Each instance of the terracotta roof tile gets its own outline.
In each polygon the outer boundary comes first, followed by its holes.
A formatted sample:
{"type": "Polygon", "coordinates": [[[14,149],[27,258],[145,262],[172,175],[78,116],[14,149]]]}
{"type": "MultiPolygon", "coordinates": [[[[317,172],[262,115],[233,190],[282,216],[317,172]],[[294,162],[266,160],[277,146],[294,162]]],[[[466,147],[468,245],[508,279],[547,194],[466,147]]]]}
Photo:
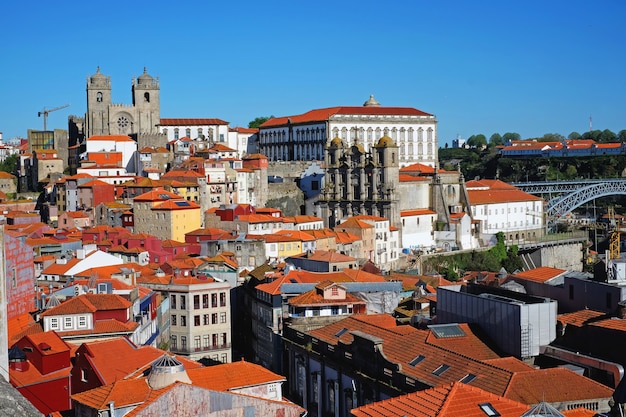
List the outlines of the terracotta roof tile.
{"type": "Polygon", "coordinates": [[[522,372],[515,372],[504,395],[507,398],[531,405],[544,401],[548,403],[557,403],[569,401],[577,401],[607,398],[611,398],[613,390],[606,386],[576,373],[566,368],[551,368],[547,369],[535,369],[522,372]]]}
{"type": "Polygon", "coordinates": [[[550,267],[539,267],[530,270],[519,272],[511,276],[513,279],[518,278],[526,280],[535,282],[544,283],[566,272],[566,270],[550,267]]]}
{"type": "Polygon", "coordinates": [[[194,385],[213,390],[222,391],[226,391],[275,382],[282,382],[286,381],[285,377],[274,373],[261,366],[243,360],[232,363],[187,370],[187,372],[194,385]]]}
{"type": "Polygon", "coordinates": [[[433,116],[415,108],[399,107],[349,106],[341,106],[335,107],[312,110],[306,113],[298,115],[272,118],[261,125],[260,128],[264,128],[285,125],[289,123],[293,124],[308,123],[316,121],[327,121],[333,116],[338,114],[343,115],[396,115],[419,116],[433,116]]]}
{"type": "Polygon", "coordinates": [[[518,417],[531,408],[527,405],[509,400],[477,388],[458,382],[450,384],[441,386],[400,396],[359,407],[350,412],[356,417],[401,417],[405,416],[422,417],[442,416],[451,417],[486,417],[487,413],[479,406],[488,402],[501,417],[518,417]]]}

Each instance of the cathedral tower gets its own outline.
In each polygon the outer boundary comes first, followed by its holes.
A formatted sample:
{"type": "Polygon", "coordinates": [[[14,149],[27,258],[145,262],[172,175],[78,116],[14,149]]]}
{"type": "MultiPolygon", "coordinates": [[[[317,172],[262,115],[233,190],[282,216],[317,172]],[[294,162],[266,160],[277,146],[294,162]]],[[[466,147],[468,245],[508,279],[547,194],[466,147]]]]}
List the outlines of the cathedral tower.
{"type": "Polygon", "coordinates": [[[111,104],[111,85],[110,78],[100,73],[100,67],[98,67],[96,73],[87,79],[87,102],[86,125],[86,136],[103,135],[109,134],[109,108],[111,104]]]}
{"type": "Polygon", "coordinates": [[[136,110],[136,125],[133,133],[144,134],[154,134],[158,132],[156,127],[160,122],[160,94],[159,81],[148,74],[145,68],[142,75],[133,80],[132,92],[133,96],[133,105],[136,110]]]}

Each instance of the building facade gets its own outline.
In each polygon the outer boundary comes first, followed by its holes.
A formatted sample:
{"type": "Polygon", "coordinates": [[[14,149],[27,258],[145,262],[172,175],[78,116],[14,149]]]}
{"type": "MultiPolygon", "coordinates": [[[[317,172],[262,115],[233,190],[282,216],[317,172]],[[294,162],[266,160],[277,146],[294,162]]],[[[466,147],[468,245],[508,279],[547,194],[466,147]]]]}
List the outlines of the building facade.
{"type": "Polygon", "coordinates": [[[362,107],[354,106],[343,106],[312,110],[304,114],[270,119],[259,127],[259,152],[268,156],[270,161],[323,160],[325,147],[331,140],[337,137],[350,144],[361,144],[367,152],[384,136],[390,136],[398,145],[398,154],[400,166],[418,162],[434,166],[438,160],[437,120],[433,115],[414,108],[400,107],[383,107],[371,96],[362,107]]]}

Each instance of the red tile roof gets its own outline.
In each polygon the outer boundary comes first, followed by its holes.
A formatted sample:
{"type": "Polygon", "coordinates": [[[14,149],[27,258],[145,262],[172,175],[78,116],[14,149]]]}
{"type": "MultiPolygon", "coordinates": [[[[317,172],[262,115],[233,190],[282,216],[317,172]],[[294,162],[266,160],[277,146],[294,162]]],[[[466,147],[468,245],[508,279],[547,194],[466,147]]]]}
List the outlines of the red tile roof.
{"type": "Polygon", "coordinates": [[[338,115],[391,115],[414,116],[433,116],[430,114],[414,108],[398,107],[350,106],[343,106],[312,110],[306,113],[299,115],[271,118],[260,126],[260,128],[265,128],[290,124],[301,124],[305,123],[327,121],[333,116],[338,115]]]}
{"type": "Polygon", "coordinates": [[[500,417],[518,417],[531,408],[527,405],[509,400],[477,388],[458,382],[408,394],[362,406],[352,410],[351,414],[357,417],[403,417],[407,416],[420,417],[444,416],[449,417],[485,417],[489,415],[481,408],[481,404],[490,404],[500,417]]]}
{"type": "Polygon", "coordinates": [[[566,368],[551,368],[547,369],[535,369],[522,372],[515,372],[504,394],[504,397],[530,405],[544,401],[548,403],[557,403],[569,401],[580,401],[596,399],[611,398],[614,390],[589,378],[583,376],[566,368]]]}
{"type": "Polygon", "coordinates": [[[274,373],[259,365],[242,360],[226,364],[222,364],[213,366],[187,370],[188,375],[194,385],[213,390],[222,391],[230,391],[247,387],[251,387],[276,382],[286,382],[285,377],[274,373]]]}
{"type": "Polygon", "coordinates": [[[540,267],[525,271],[519,272],[511,276],[513,279],[518,278],[529,281],[544,283],[566,272],[566,270],[550,267],[540,267]]]}
{"type": "Polygon", "coordinates": [[[62,315],[86,313],[92,313],[96,311],[128,309],[133,303],[116,294],[83,294],[76,297],[73,297],[57,306],[49,309],[40,314],[41,317],[62,315]]]}
{"type": "Polygon", "coordinates": [[[215,118],[161,118],[159,125],[162,126],[194,126],[217,125],[228,125],[228,122],[215,118]]]}

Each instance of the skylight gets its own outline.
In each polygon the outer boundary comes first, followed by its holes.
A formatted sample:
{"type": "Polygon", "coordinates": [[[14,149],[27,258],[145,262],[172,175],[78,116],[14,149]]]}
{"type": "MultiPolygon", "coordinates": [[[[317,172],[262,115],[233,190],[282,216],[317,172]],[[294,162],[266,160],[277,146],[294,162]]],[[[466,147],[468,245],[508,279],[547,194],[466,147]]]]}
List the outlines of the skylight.
{"type": "Polygon", "coordinates": [[[348,328],[343,328],[335,334],[335,337],[339,337],[341,336],[348,331],[348,328]]]}
{"type": "Polygon", "coordinates": [[[484,413],[488,416],[493,417],[501,416],[501,414],[489,403],[481,403],[483,404],[479,404],[479,406],[484,413]]]}
{"type": "Polygon", "coordinates": [[[442,364],[436,369],[431,373],[436,376],[440,376],[451,367],[445,364],[442,364]]]}
{"type": "Polygon", "coordinates": [[[425,356],[421,355],[419,355],[413,359],[409,362],[409,365],[414,366],[415,366],[421,362],[425,359],[425,356]]]}
{"type": "Polygon", "coordinates": [[[459,325],[455,323],[451,324],[447,324],[429,325],[428,327],[434,335],[438,338],[442,338],[461,337],[466,336],[465,332],[461,329],[459,325]]]}
{"type": "Polygon", "coordinates": [[[465,383],[465,384],[469,383],[474,380],[477,376],[471,373],[469,373],[463,377],[459,382],[465,383]]]}
{"type": "Polygon", "coordinates": [[[186,201],[175,201],[174,203],[179,207],[188,207],[191,205],[186,201]]]}

